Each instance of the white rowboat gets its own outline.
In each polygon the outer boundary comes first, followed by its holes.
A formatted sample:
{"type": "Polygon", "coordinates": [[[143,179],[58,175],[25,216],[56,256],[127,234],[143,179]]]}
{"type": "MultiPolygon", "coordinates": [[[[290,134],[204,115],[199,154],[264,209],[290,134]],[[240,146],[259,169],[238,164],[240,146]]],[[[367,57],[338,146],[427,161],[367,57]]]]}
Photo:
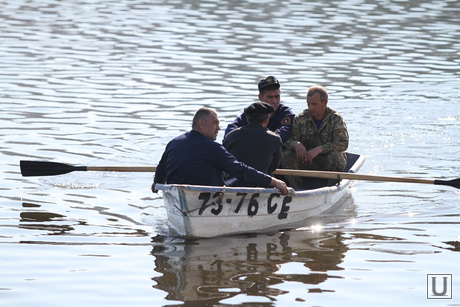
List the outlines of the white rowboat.
{"type": "MultiPolygon", "coordinates": [[[[280,169],[275,170],[275,174],[318,178],[315,180],[336,179],[341,183],[334,186],[292,191],[287,195],[283,197],[277,189],[204,186],[184,185],[168,185],[156,184],[155,189],[162,190],[171,228],[181,235],[188,237],[211,237],[239,233],[262,232],[300,227],[309,218],[317,215],[329,209],[345,195],[351,180],[362,180],[384,182],[413,183],[448,186],[460,189],[460,178],[449,180],[414,178],[356,174],[364,162],[364,158],[356,154],[347,153],[347,165],[344,172],[316,171],[280,169]]],[[[20,160],[21,173],[24,177],[61,175],[75,171],[134,172],[156,172],[156,166],[78,166],[56,162],[20,160]]],[[[317,182],[312,183],[317,186],[317,182]]]]}
{"type": "MultiPolygon", "coordinates": [[[[226,187],[166,184],[156,184],[155,188],[162,191],[170,227],[181,236],[190,237],[211,237],[241,233],[262,232],[299,227],[299,223],[326,211],[339,201],[346,194],[346,190],[352,180],[344,179],[337,185],[307,190],[295,190],[291,189],[288,195],[282,196],[277,188],[254,188],[226,187]]],[[[364,162],[364,158],[356,154],[347,153],[347,165],[346,172],[356,173],[364,162]]]]}

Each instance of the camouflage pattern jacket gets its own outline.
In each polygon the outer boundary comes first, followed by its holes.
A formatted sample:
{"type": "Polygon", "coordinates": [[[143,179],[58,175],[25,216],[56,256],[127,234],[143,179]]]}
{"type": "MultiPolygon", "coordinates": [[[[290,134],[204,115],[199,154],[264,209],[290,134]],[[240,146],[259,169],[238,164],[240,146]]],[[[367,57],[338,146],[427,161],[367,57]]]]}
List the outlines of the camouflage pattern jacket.
{"type": "Polygon", "coordinates": [[[294,120],[292,131],[289,138],[284,144],[287,149],[294,150],[294,144],[299,141],[309,150],[321,145],[324,155],[334,151],[343,152],[348,148],[349,138],[347,128],[342,116],[331,108],[327,107],[326,114],[318,130],[315,120],[308,109],[306,109],[296,116],[294,120]]]}

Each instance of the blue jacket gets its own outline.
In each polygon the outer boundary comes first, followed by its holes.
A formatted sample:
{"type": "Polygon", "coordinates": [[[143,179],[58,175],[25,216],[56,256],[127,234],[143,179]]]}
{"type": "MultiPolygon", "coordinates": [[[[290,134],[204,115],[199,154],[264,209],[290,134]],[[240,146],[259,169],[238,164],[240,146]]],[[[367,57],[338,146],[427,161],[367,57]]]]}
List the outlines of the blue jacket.
{"type": "MultiPolygon", "coordinates": [[[[272,131],[276,133],[280,136],[283,143],[287,140],[290,135],[292,129],[293,121],[295,115],[290,108],[283,104],[279,104],[278,108],[270,118],[267,128],[272,131]]],[[[244,112],[226,127],[224,138],[231,131],[237,128],[248,124],[246,117],[246,113],[244,112]]]]}
{"type": "MultiPolygon", "coordinates": [[[[257,123],[249,123],[230,132],[225,138],[223,142],[223,146],[240,161],[264,173],[269,174],[280,166],[282,154],[282,144],[280,136],[257,123]]],[[[249,184],[240,179],[236,180],[226,175],[229,180],[227,185],[238,186],[252,186],[249,184]]]]}
{"type": "Polygon", "coordinates": [[[195,130],[190,131],[175,138],[168,143],[155,172],[154,183],[183,184],[201,185],[220,186],[224,186],[223,172],[230,174],[234,177],[239,178],[256,186],[265,187],[269,187],[271,181],[271,177],[248,166],[238,161],[220,144],[212,140],[207,138],[195,130]]]}
{"type": "Polygon", "coordinates": [[[225,138],[223,142],[223,146],[240,161],[264,173],[269,174],[279,167],[281,161],[282,151],[282,144],[280,136],[257,123],[249,123],[230,132],[225,138]]]}

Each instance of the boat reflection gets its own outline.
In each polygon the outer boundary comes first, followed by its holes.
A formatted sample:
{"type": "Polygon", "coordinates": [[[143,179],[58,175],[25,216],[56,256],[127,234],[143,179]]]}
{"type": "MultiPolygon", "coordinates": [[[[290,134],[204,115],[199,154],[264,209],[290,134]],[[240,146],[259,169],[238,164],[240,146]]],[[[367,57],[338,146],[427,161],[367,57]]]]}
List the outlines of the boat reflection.
{"type": "Polygon", "coordinates": [[[278,233],[272,235],[264,234],[241,236],[223,237],[196,240],[178,239],[169,239],[163,236],[154,237],[152,254],[155,258],[156,271],[163,275],[152,278],[156,283],[153,287],[166,291],[168,300],[177,300],[189,303],[214,304],[223,299],[242,294],[267,298],[271,300],[276,296],[286,292],[275,287],[285,282],[298,282],[309,286],[304,287],[311,292],[318,292],[329,291],[318,286],[329,278],[342,278],[334,275],[332,271],[342,270],[340,264],[349,247],[343,243],[341,232],[316,232],[309,230],[299,230],[278,233]],[[295,264],[295,269],[283,268],[283,264],[295,264]]]}
{"type": "Polygon", "coordinates": [[[445,249],[446,249],[457,252],[460,251],[460,241],[456,240],[458,241],[450,241],[442,242],[445,244],[449,246],[450,247],[445,247],[445,249]]]}
{"type": "Polygon", "coordinates": [[[57,235],[61,235],[72,231],[74,228],[68,224],[65,216],[60,214],[44,211],[40,208],[41,206],[37,204],[23,202],[22,206],[25,210],[20,213],[19,228],[32,230],[36,230],[47,231],[48,234],[57,235]]]}

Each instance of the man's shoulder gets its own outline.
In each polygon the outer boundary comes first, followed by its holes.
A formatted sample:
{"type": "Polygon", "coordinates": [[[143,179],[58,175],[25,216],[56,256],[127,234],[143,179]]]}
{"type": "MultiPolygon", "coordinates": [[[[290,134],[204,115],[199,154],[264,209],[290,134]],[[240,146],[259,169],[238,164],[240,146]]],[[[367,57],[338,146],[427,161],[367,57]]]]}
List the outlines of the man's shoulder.
{"type": "Polygon", "coordinates": [[[236,128],[246,125],[247,123],[246,113],[244,111],[243,113],[235,118],[232,122],[228,124],[226,129],[225,132],[225,136],[236,128]]]}
{"type": "Polygon", "coordinates": [[[296,118],[298,118],[309,117],[311,114],[309,109],[307,109],[309,108],[305,109],[298,114],[297,113],[296,118]]]}
{"type": "Polygon", "coordinates": [[[201,147],[205,146],[216,147],[220,146],[220,144],[209,138],[205,136],[199,132],[195,130],[192,130],[182,135],[184,140],[185,140],[190,144],[194,146],[198,146],[201,147]]]}
{"type": "Polygon", "coordinates": [[[241,131],[247,125],[239,127],[238,127],[232,130],[225,135],[222,141],[222,145],[226,148],[236,141],[235,140],[239,139],[241,134],[244,135],[244,133],[242,134],[241,131]]]}
{"type": "MultiPolygon", "coordinates": [[[[273,116],[273,121],[271,120],[273,124],[276,123],[276,127],[279,128],[283,126],[291,126],[292,124],[293,119],[295,115],[290,108],[282,104],[281,103],[273,116]]],[[[270,123],[269,128],[274,126],[270,126],[270,123]]]]}
{"type": "Polygon", "coordinates": [[[337,111],[329,107],[328,108],[328,115],[329,117],[338,119],[343,120],[343,116],[337,111]]]}
{"type": "Polygon", "coordinates": [[[308,109],[309,108],[305,109],[295,116],[294,121],[294,125],[298,126],[311,125],[313,124],[312,117],[310,110],[308,109]]]}
{"type": "Polygon", "coordinates": [[[231,138],[235,137],[236,136],[242,132],[240,131],[248,125],[243,125],[245,126],[238,127],[234,129],[229,132],[228,133],[225,137],[224,139],[226,139],[230,137],[231,138]]]}
{"type": "Polygon", "coordinates": [[[266,133],[271,139],[275,139],[280,141],[278,142],[282,142],[281,137],[276,133],[272,131],[267,129],[266,132],[266,133]]]}
{"type": "Polygon", "coordinates": [[[260,124],[252,124],[250,123],[243,126],[236,128],[228,133],[225,139],[228,137],[232,138],[241,137],[249,135],[253,135],[259,133],[261,133],[267,128],[263,128],[260,124]]]}
{"type": "Polygon", "coordinates": [[[190,135],[190,131],[185,133],[184,133],[177,136],[172,139],[171,139],[169,143],[173,142],[177,142],[185,139],[189,137],[190,135]]]}
{"type": "Polygon", "coordinates": [[[287,106],[283,104],[280,104],[278,107],[277,112],[278,110],[280,114],[287,116],[291,115],[295,116],[295,114],[290,107],[287,106]]]}
{"type": "Polygon", "coordinates": [[[247,114],[243,111],[240,115],[235,118],[233,123],[240,122],[247,122],[247,117],[246,119],[247,114]]]}

